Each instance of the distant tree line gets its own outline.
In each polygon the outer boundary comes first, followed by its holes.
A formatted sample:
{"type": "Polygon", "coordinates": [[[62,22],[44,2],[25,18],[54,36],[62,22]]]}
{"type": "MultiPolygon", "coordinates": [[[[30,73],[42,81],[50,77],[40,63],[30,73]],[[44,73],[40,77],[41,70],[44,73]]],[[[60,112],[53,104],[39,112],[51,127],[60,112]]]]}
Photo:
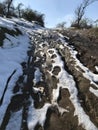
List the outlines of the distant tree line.
{"type": "Polygon", "coordinates": [[[89,19],[84,17],[86,9],[87,9],[87,7],[96,1],[98,1],[98,0],[83,0],[82,4],[81,2],[80,5],[76,8],[75,13],[75,18],[72,22],[71,27],[84,28],[92,28],[93,25],[92,24],[91,20],[89,20],[89,19]]]}
{"type": "Polygon", "coordinates": [[[58,23],[56,26],[56,28],[61,28],[61,29],[65,27],[66,23],[65,20],[64,22],[58,23]]]}
{"type": "MultiPolygon", "coordinates": [[[[95,23],[97,28],[98,26],[98,19],[95,21],[92,20],[86,17],[85,18],[85,14],[87,7],[96,1],[98,1],[98,0],[82,0],[82,4],[81,2],[77,7],[74,12],[74,18],[71,22],[71,27],[74,27],[80,29],[84,29],[82,28],[88,29],[94,27],[94,25],[95,23]]],[[[57,24],[56,27],[59,28],[65,28],[66,24],[66,22],[64,21],[62,22],[57,24]]]]}
{"type": "Polygon", "coordinates": [[[23,4],[21,3],[18,4],[16,8],[13,4],[14,0],[5,0],[1,3],[0,4],[0,16],[5,17],[3,16],[8,17],[12,17],[23,18],[31,22],[33,21],[37,21],[41,26],[44,26],[44,14],[42,14],[29,8],[22,9],[23,4]]]}

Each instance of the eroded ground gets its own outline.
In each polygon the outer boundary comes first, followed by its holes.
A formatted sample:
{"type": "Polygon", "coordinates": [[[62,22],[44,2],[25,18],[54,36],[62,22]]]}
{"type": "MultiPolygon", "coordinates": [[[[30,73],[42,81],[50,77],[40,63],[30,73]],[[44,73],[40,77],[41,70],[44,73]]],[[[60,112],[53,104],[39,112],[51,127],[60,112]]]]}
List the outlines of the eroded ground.
{"type": "MultiPolygon", "coordinates": [[[[30,47],[28,53],[29,58],[27,62],[21,63],[23,70],[23,75],[20,76],[14,87],[13,91],[13,95],[2,120],[0,130],[9,130],[15,127],[15,130],[73,130],[98,130],[98,77],[97,62],[93,65],[93,69],[84,64],[86,59],[86,57],[82,62],[82,56],[80,57],[79,55],[85,54],[74,46],[68,38],[57,31],[50,30],[44,29],[40,31],[30,31],[28,32],[30,39],[30,47]]],[[[94,62],[87,58],[90,67],[90,62],[94,62]]],[[[9,77],[9,81],[10,79],[12,77],[9,77]]],[[[1,102],[1,107],[3,104],[1,102]]]]}

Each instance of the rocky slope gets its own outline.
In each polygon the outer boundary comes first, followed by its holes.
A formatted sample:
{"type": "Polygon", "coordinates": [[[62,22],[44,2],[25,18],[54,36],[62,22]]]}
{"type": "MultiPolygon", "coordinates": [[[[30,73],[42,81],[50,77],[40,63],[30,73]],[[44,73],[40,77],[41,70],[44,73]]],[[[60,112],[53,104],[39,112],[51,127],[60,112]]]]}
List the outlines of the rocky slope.
{"type": "MultiPolygon", "coordinates": [[[[84,47],[83,45],[79,46],[79,47],[72,43],[72,41],[66,36],[64,32],[59,31],[55,30],[32,26],[24,21],[25,24],[20,26],[20,22],[18,20],[17,25],[18,29],[24,33],[29,39],[27,53],[26,51],[27,56],[26,60],[21,61],[20,65],[22,69],[22,73],[18,75],[18,79],[16,79],[14,84],[12,85],[11,90],[12,94],[6,92],[10,85],[11,80],[17,71],[16,69],[12,72],[6,81],[6,85],[4,87],[5,91],[0,95],[3,97],[2,101],[0,105],[0,113],[2,113],[4,106],[5,98],[8,98],[10,96],[8,105],[6,107],[4,114],[0,120],[0,126],[1,124],[0,130],[11,130],[9,129],[22,130],[98,130],[98,71],[98,66],[97,62],[92,63],[93,61],[84,56],[82,58],[82,54],[84,54],[82,47],[84,47]],[[86,64],[91,62],[93,65],[93,69],[86,64]]],[[[91,59],[94,57],[91,55],[91,59]]],[[[13,21],[16,23],[16,20],[13,21]]]]}

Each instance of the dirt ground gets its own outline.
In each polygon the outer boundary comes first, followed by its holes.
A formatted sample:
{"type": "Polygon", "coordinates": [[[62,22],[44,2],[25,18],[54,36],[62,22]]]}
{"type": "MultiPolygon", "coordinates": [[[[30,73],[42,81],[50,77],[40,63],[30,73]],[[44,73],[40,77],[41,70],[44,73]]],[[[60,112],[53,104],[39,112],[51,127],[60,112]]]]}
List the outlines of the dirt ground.
{"type": "MultiPolygon", "coordinates": [[[[47,30],[47,32],[43,31],[42,34],[33,33],[30,34],[31,42],[31,47],[28,53],[28,59],[27,63],[21,63],[23,70],[23,74],[18,80],[14,88],[13,93],[16,96],[13,96],[9,105],[1,126],[1,130],[5,130],[10,118],[11,118],[11,114],[23,108],[21,126],[21,130],[29,130],[28,119],[28,114],[29,108],[31,104],[31,99],[34,103],[34,107],[36,111],[42,109],[45,104],[47,103],[51,104],[47,111],[46,115],[46,119],[42,127],[39,120],[40,116],[39,115],[38,121],[35,126],[33,130],[85,130],[84,124],[79,124],[79,116],[74,114],[76,109],[75,105],[72,103],[73,99],[71,99],[71,93],[72,95],[76,89],[77,91],[76,99],[78,99],[79,103],[83,110],[88,116],[90,120],[98,129],[98,98],[94,94],[89,91],[91,85],[89,79],[85,78],[83,74],[84,72],[80,67],[76,68],[76,63],[75,59],[71,53],[70,48],[78,52],[76,57],[84,66],[88,68],[94,73],[98,74],[94,66],[98,66],[98,40],[93,33],[93,35],[87,32],[90,30],[70,30],[47,30]],[[59,37],[58,32],[62,34],[65,37],[64,42],[68,42],[68,46],[63,44],[59,37]],[[58,90],[59,96],[54,101],[56,93],[52,92],[57,89],[59,82],[61,85],[58,90]],[[71,81],[74,81],[75,85],[75,90],[70,91],[70,87],[72,86],[71,81]],[[34,82],[35,74],[36,70],[39,75],[37,75],[39,80],[38,82],[34,82]],[[63,74],[68,75],[61,81],[63,74]],[[27,76],[27,80],[28,81],[24,82],[25,76],[27,76]],[[65,39],[67,35],[70,39],[65,39]],[[21,90],[22,93],[20,94],[17,93],[21,90]],[[65,110],[61,114],[60,110],[65,110]],[[35,91],[35,87],[37,90],[39,91],[35,91]],[[69,89],[68,86],[70,82],[69,89]],[[64,87],[63,84],[64,81],[64,87]]],[[[93,85],[91,86],[97,90],[96,86],[93,85]]]]}

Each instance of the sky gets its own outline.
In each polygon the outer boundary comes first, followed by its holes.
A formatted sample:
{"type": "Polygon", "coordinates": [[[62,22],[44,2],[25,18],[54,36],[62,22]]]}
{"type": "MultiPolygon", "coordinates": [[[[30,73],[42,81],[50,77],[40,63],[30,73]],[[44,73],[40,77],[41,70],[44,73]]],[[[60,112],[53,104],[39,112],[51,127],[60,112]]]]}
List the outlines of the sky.
{"type": "MultiPolygon", "coordinates": [[[[37,10],[37,11],[42,13],[45,14],[45,26],[48,27],[54,27],[59,23],[64,21],[67,22],[66,26],[69,26],[70,24],[70,20],[71,22],[74,18],[74,12],[76,8],[83,0],[14,0],[15,5],[16,5],[21,2],[22,3],[24,4],[24,7],[29,7],[33,9],[33,10],[37,10]]],[[[98,9],[98,1],[94,3],[87,7],[87,9],[85,15],[89,18],[94,20],[98,19],[98,13],[97,15],[98,9]]]]}

